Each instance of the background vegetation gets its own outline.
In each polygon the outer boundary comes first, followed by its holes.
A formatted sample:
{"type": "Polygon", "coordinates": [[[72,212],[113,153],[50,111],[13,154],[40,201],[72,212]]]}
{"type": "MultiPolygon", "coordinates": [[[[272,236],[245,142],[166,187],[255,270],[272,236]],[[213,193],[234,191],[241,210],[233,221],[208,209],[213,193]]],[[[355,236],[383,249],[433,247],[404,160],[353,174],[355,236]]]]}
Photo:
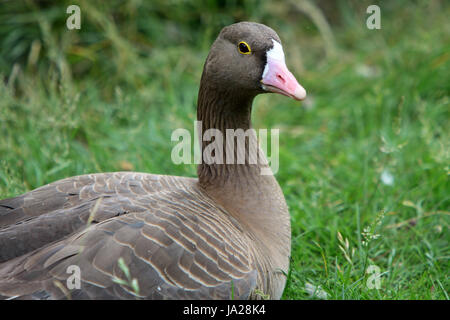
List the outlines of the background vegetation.
{"type": "Polygon", "coordinates": [[[31,1],[13,0],[0,3],[0,198],[10,197],[62,178],[86,173],[125,170],[195,176],[195,166],[175,166],[170,159],[172,130],[181,127],[193,130],[198,86],[203,64],[211,43],[222,27],[236,21],[247,20],[265,23],[275,29],[283,40],[289,67],[308,91],[309,98],[302,104],[277,95],[263,95],[256,99],[253,118],[255,128],[280,128],[280,169],[277,177],[290,207],[293,237],[291,269],[284,299],[322,298],[335,299],[449,299],[449,171],[450,7],[446,1],[301,1],[238,0],[66,1],[31,1]],[[66,27],[66,7],[71,4],[79,5],[82,13],[81,30],[68,31],[66,27]],[[366,29],[366,6],[376,3],[381,7],[381,30],[366,29]],[[380,289],[370,289],[371,274],[366,272],[369,265],[377,265],[382,273],[380,289]]]}

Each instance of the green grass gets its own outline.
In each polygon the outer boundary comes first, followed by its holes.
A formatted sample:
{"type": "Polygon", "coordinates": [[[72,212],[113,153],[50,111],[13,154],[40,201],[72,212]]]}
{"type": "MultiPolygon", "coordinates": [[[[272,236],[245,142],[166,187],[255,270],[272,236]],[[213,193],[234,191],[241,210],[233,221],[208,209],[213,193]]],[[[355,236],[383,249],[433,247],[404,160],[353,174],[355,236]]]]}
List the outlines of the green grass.
{"type": "MultiPolygon", "coordinates": [[[[382,30],[366,30],[364,6],[355,7],[340,0],[338,15],[329,17],[337,49],[335,54],[327,54],[318,29],[305,16],[290,12],[288,4],[276,5],[268,1],[243,7],[227,5],[224,12],[211,1],[205,11],[205,28],[198,28],[195,13],[201,10],[188,1],[192,19],[185,18],[181,11],[170,11],[161,4],[148,9],[148,22],[133,5],[127,9],[135,21],[119,15],[112,23],[110,11],[91,9],[84,20],[86,31],[68,32],[62,27],[64,20],[54,7],[16,14],[15,19],[26,32],[2,38],[0,71],[5,79],[0,85],[0,198],[14,196],[58,179],[85,173],[127,170],[178,175],[195,176],[195,166],[176,166],[171,161],[171,132],[180,126],[193,131],[198,83],[208,48],[220,26],[243,18],[265,22],[277,30],[284,42],[287,63],[309,94],[309,101],[302,104],[277,95],[264,95],[256,98],[253,119],[255,128],[280,128],[280,167],[277,177],[289,206],[292,219],[292,263],[283,299],[311,299],[306,287],[310,284],[325,291],[330,299],[449,299],[449,217],[450,213],[449,158],[450,26],[448,22],[449,6],[439,1],[419,1],[410,6],[400,2],[382,2],[382,30]],[[365,272],[370,265],[377,265],[382,273],[380,290],[367,287],[370,275],[365,272]],[[392,186],[384,184],[380,178],[384,170],[394,177],[392,186]],[[367,227],[374,236],[365,246],[363,233],[367,227]],[[160,35],[175,26],[180,32],[166,38],[160,35]],[[41,53],[34,60],[31,48],[34,40],[41,53]]],[[[0,25],[0,34],[11,34],[8,25],[0,25]]]]}

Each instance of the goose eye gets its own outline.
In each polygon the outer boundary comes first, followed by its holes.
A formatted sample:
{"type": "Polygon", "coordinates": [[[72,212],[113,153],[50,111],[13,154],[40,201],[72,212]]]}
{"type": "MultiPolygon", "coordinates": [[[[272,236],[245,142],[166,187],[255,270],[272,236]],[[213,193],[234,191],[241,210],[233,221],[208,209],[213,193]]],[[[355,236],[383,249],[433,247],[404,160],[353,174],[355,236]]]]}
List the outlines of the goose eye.
{"type": "Polygon", "coordinates": [[[250,46],[246,43],[246,42],[242,41],[238,44],[238,49],[241,54],[250,54],[251,52],[250,46]]]}

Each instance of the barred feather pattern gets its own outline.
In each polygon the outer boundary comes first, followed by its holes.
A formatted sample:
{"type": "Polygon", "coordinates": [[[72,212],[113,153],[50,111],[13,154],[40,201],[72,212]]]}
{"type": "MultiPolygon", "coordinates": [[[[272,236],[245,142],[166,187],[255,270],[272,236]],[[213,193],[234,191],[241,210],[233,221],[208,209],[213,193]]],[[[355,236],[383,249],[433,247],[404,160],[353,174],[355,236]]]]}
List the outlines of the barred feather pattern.
{"type": "Polygon", "coordinates": [[[202,191],[198,186],[198,179],[127,172],[86,175],[60,180],[17,197],[0,201],[0,297],[19,299],[131,299],[135,298],[158,299],[230,299],[248,299],[257,286],[257,270],[252,243],[237,221],[202,191]],[[72,265],[80,267],[81,285],[79,289],[67,290],[66,282],[71,275],[67,269],[72,265]],[[137,280],[138,288],[137,292],[129,283],[119,283],[113,279],[128,279],[118,262],[121,257],[128,269],[130,278],[137,280]]]}

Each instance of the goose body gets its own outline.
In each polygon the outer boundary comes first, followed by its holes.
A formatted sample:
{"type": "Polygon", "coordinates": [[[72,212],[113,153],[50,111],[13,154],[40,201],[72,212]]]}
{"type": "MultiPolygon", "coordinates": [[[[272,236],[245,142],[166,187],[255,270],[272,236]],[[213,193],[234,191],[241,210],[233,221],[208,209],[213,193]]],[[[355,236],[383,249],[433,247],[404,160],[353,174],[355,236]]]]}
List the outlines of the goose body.
{"type": "MultiPolygon", "coordinates": [[[[290,225],[289,214],[283,194],[273,175],[261,175],[261,168],[268,166],[264,163],[251,164],[247,161],[243,164],[220,164],[204,162],[198,166],[198,178],[191,178],[131,172],[89,174],[60,180],[11,199],[0,200],[0,299],[132,299],[136,297],[150,299],[239,299],[260,298],[262,293],[272,299],[279,299],[283,291],[289,266],[290,244],[290,225]],[[73,265],[79,270],[79,285],[74,288],[69,286],[73,278],[73,265]]],[[[251,128],[250,119],[252,101],[256,95],[267,91],[281,93],[300,100],[304,97],[304,91],[288,71],[280,54],[281,42],[273,30],[261,24],[244,22],[225,27],[215,42],[206,61],[200,87],[198,103],[198,118],[203,124],[203,130],[214,128],[223,132],[229,128],[246,130],[251,128]],[[278,72],[285,82],[278,84],[274,72],[278,72]],[[242,41],[247,45],[250,53],[241,45],[242,41]]],[[[235,151],[224,147],[223,153],[235,151]]]]}

